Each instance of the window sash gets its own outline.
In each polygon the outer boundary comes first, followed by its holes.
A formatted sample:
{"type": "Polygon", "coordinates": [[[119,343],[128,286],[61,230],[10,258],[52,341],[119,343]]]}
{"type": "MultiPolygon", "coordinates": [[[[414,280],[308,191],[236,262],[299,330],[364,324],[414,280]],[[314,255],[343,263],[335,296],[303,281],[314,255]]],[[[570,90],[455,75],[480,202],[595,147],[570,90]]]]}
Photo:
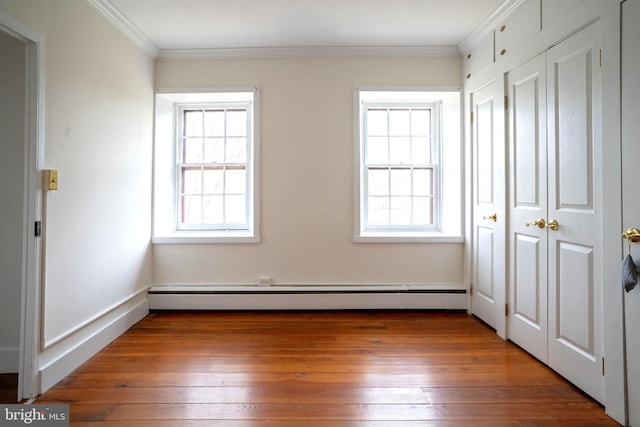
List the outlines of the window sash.
{"type": "Polygon", "coordinates": [[[361,120],[361,199],[360,203],[362,231],[389,231],[410,232],[433,231],[439,229],[439,168],[437,163],[439,147],[438,130],[438,120],[439,112],[437,104],[408,102],[389,102],[381,103],[363,102],[361,120]],[[428,131],[422,128],[412,121],[414,111],[429,111],[428,131]],[[429,172],[428,192],[416,189],[416,171],[429,172]],[[406,112],[404,125],[392,124],[392,113],[396,111],[406,112]],[[381,171],[378,175],[387,177],[372,184],[371,179],[373,171],[381,171]],[[376,123],[369,123],[371,112],[378,115],[376,123]],[[429,145],[426,149],[414,143],[417,139],[429,145]],[[394,173],[406,176],[394,183],[394,173]],[[401,153],[393,153],[396,147],[401,147],[401,153]],[[398,192],[398,184],[405,189],[403,193],[398,192]],[[379,123],[386,118],[387,123],[379,123]],[[379,146],[373,148],[374,143],[379,146]]]}
{"type": "Polygon", "coordinates": [[[176,113],[175,182],[175,215],[177,231],[204,230],[250,230],[252,204],[251,200],[252,164],[252,103],[241,103],[178,104],[176,113]],[[206,128],[205,113],[224,113],[223,130],[206,128]],[[230,126],[228,117],[230,113],[243,112],[247,118],[242,130],[238,131],[238,126],[230,126]],[[244,171],[242,191],[238,191],[238,185],[233,185],[234,190],[229,189],[229,173],[244,171]],[[201,131],[194,130],[194,126],[187,127],[187,115],[196,112],[202,112],[201,131]],[[213,172],[219,172],[218,185],[214,192],[207,188],[207,175],[213,175],[213,172]],[[242,147],[240,156],[229,156],[230,141],[236,141],[236,146],[242,147]],[[207,146],[216,142],[222,153],[215,154],[207,153],[207,146]],[[237,204],[242,198],[240,215],[237,206],[234,215],[230,215],[231,199],[237,204]],[[195,211],[190,221],[187,217],[187,202],[194,203],[195,211]],[[191,178],[191,186],[196,188],[186,189],[189,184],[185,175],[189,172],[199,175],[195,180],[191,178]],[[193,142],[196,148],[189,153],[188,144],[193,142]],[[232,216],[242,217],[242,221],[231,221],[232,216]],[[207,207],[207,203],[212,203],[214,207],[207,207]]]}

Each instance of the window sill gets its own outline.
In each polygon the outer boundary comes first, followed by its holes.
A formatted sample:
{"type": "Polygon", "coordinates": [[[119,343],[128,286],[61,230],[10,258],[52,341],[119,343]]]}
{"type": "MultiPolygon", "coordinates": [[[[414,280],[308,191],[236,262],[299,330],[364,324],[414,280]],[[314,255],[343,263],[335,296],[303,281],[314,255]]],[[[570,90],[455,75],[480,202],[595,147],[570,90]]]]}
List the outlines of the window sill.
{"type": "Polygon", "coordinates": [[[376,232],[364,232],[359,235],[354,236],[354,242],[357,243],[464,243],[464,237],[459,235],[449,234],[438,232],[426,232],[404,233],[376,232]]]}
{"type": "Polygon", "coordinates": [[[152,244],[191,244],[246,243],[260,243],[260,236],[243,231],[237,232],[228,231],[226,232],[183,232],[166,235],[157,235],[152,237],[152,244]]]}

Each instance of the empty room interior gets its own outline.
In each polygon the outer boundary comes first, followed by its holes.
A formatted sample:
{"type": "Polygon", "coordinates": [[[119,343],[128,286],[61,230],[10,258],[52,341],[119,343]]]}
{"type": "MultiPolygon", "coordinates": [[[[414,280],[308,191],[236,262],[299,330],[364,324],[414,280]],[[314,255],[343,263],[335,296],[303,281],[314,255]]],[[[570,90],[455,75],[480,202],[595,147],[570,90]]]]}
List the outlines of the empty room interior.
{"type": "Polygon", "coordinates": [[[73,425],[368,426],[457,425],[640,425],[640,297],[635,262],[640,262],[640,167],[640,83],[640,0],[238,0],[0,0],[0,403],[9,404],[67,403],[73,425]]]}

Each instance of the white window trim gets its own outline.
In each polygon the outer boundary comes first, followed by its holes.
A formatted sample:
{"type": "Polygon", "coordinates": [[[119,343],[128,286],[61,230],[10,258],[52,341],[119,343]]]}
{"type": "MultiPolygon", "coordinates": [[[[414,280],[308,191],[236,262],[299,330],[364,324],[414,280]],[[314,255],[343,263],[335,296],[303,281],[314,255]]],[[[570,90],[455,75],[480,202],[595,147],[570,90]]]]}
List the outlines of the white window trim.
{"type": "MultiPolygon", "coordinates": [[[[464,198],[463,170],[464,160],[462,141],[462,90],[458,87],[435,88],[417,87],[356,87],[354,91],[354,232],[353,241],[357,243],[457,243],[464,242],[463,230],[464,198]],[[458,107],[454,113],[441,112],[439,128],[441,138],[444,131],[443,117],[446,113],[455,123],[448,127],[451,137],[447,142],[448,147],[444,147],[445,142],[442,137],[437,151],[439,175],[436,182],[439,201],[436,214],[439,220],[438,228],[433,230],[405,231],[396,229],[371,231],[364,229],[363,195],[361,185],[364,172],[362,130],[363,119],[362,92],[374,92],[380,96],[380,102],[399,101],[409,101],[414,99],[398,99],[398,92],[428,92],[432,103],[439,103],[445,95],[458,107]],[[447,166],[451,169],[447,177],[443,177],[447,166]]],[[[376,100],[372,95],[371,100],[376,100]]]]}
{"type": "Polygon", "coordinates": [[[233,87],[235,88],[193,89],[159,89],[156,93],[156,119],[154,145],[154,206],[152,243],[157,244],[184,243],[260,243],[259,193],[259,121],[260,113],[259,90],[254,87],[233,87]],[[248,216],[248,229],[237,230],[231,229],[212,229],[178,230],[177,205],[176,148],[175,143],[177,135],[176,114],[180,105],[211,103],[228,103],[238,99],[240,93],[251,93],[253,110],[252,115],[252,131],[248,163],[251,170],[248,185],[253,196],[249,197],[248,216]]]}

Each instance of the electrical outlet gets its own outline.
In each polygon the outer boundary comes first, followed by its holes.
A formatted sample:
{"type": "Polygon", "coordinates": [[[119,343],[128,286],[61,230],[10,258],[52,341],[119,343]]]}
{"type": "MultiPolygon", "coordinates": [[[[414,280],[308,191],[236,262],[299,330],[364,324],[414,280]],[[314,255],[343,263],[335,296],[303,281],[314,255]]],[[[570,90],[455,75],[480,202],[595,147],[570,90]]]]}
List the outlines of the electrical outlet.
{"type": "Polygon", "coordinates": [[[273,284],[273,278],[271,277],[260,277],[258,280],[258,286],[272,286],[273,284]]]}

